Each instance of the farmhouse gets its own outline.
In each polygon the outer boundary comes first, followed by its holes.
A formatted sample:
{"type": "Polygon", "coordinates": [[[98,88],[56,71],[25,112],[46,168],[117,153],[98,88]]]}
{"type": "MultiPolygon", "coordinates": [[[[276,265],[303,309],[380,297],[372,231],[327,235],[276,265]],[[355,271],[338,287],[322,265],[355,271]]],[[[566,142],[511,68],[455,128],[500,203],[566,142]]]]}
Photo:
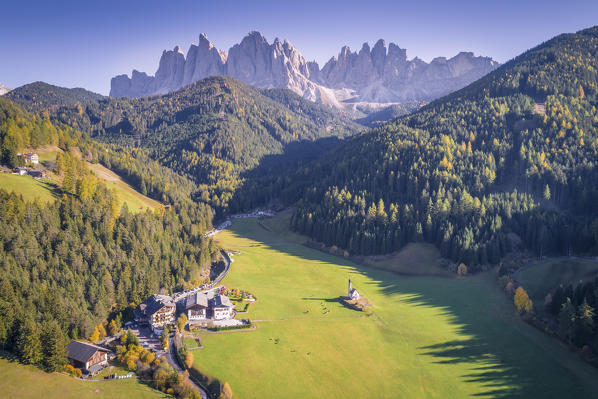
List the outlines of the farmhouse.
{"type": "Polygon", "coordinates": [[[20,167],[16,168],[16,173],[20,175],[26,175],[28,171],[28,168],[24,167],[20,167]]]}
{"type": "Polygon", "coordinates": [[[38,154],[34,153],[27,153],[23,154],[23,156],[25,159],[25,163],[30,163],[36,165],[39,163],[39,159],[38,154]]]}
{"type": "Polygon", "coordinates": [[[188,320],[191,322],[198,320],[203,320],[207,319],[208,315],[208,297],[205,293],[201,293],[197,292],[187,297],[185,303],[185,311],[186,311],[188,320]]]}
{"type": "Polygon", "coordinates": [[[32,169],[28,171],[28,174],[34,178],[38,179],[40,178],[44,178],[47,176],[47,172],[45,170],[37,169],[32,169]]]}
{"type": "Polygon", "coordinates": [[[67,346],[68,356],[68,360],[74,367],[79,368],[84,372],[94,375],[101,370],[107,365],[107,355],[109,351],[106,349],[89,343],[78,341],[71,341],[67,346]]]}
{"type": "Polygon", "coordinates": [[[214,320],[220,320],[227,319],[231,318],[234,306],[230,301],[229,298],[223,295],[216,295],[210,299],[210,307],[213,313],[214,320]]]}
{"type": "Polygon", "coordinates": [[[140,323],[147,323],[155,333],[161,333],[161,331],[165,325],[169,325],[174,323],[176,307],[174,300],[170,296],[154,294],[139,305],[135,312],[136,321],[140,323]]]}

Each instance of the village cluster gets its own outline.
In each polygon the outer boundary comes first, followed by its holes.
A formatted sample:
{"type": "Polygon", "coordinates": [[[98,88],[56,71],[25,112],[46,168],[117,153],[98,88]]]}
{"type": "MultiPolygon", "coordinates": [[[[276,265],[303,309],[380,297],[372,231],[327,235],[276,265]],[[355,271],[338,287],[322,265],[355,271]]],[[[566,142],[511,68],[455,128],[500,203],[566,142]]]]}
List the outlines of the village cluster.
{"type": "MultiPolygon", "coordinates": [[[[165,328],[174,325],[178,315],[184,314],[187,318],[187,325],[190,330],[198,328],[214,328],[238,326],[248,322],[235,319],[235,305],[228,296],[224,295],[225,287],[217,287],[206,291],[188,292],[184,295],[175,295],[176,300],[167,295],[154,294],[141,303],[134,311],[135,321],[126,323],[125,327],[136,327],[148,330],[156,337],[161,336],[165,328]]],[[[108,361],[111,354],[106,341],[102,346],[87,342],[75,340],[70,342],[67,348],[69,361],[73,367],[81,369],[82,373],[86,375],[95,375],[108,365],[108,361]]],[[[243,292],[245,300],[252,302],[256,300],[251,294],[243,292]]]]}
{"type": "Polygon", "coordinates": [[[22,156],[24,158],[26,165],[32,165],[33,167],[29,166],[19,167],[15,168],[13,171],[9,169],[5,169],[6,172],[12,172],[19,175],[29,175],[34,178],[38,179],[47,177],[47,170],[39,167],[39,157],[37,153],[30,153],[20,154],[19,152],[18,156],[22,156]]]}
{"type": "Polygon", "coordinates": [[[156,335],[161,334],[165,326],[174,324],[177,311],[186,314],[190,328],[197,326],[206,327],[210,325],[217,327],[239,324],[243,322],[234,319],[235,313],[234,308],[235,306],[228,297],[222,294],[223,289],[219,288],[203,292],[193,292],[186,296],[181,298],[176,302],[172,297],[164,295],[153,295],[145,301],[139,305],[135,312],[135,319],[138,324],[149,326],[156,335]]]}

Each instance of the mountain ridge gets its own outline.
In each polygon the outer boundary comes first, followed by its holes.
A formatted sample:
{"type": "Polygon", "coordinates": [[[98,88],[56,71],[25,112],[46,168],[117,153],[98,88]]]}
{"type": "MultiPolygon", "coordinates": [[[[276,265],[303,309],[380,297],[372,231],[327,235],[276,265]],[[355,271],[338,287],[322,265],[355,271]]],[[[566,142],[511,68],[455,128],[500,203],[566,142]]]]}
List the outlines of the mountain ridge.
{"type": "Polygon", "coordinates": [[[5,84],[0,83],[0,96],[1,96],[11,91],[11,89],[4,85],[5,84]]]}
{"type": "Polygon", "coordinates": [[[598,75],[595,70],[598,53],[598,26],[572,34],[559,35],[525,52],[479,80],[423,107],[416,112],[383,124],[369,133],[349,139],[289,178],[290,184],[281,184],[268,195],[279,197],[296,206],[292,224],[295,229],[328,246],[334,245],[355,254],[368,255],[392,252],[411,242],[425,241],[435,244],[444,256],[475,270],[494,264],[510,251],[533,250],[537,255],[590,254],[598,250],[595,232],[598,227],[597,190],[598,119],[596,115],[598,96],[598,75]]]}
{"type": "Polygon", "coordinates": [[[438,57],[427,63],[416,57],[409,61],[406,50],[391,42],[386,48],[386,42],[380,38],[371,50],[369,44],[365,42],[359,52],[352,52],[348,46],[342,47],[338,55],[331,58],[321,69],[316,61],[307,61],[299,51],[287,40],[282,41],[277,38],[270,44],[260,32],[252,31],[226,52],[219,50],[210,42],[205,34],[200,35],[198,44],[192,44],[185,55],[180,46],[163,51],[158,69],[153,77],[133,69],[131,76],[119,75],[111,79],[110,97],[143,97],[155,94],[165,94],[200,79],[214,75],[227,75],[260,88],[288,88],[307,99],[342,108],[357,102],[378,103],[392,103],[414,101],[429,101],[461,88],[496,68],[499,64],[488,57],[476,57],[472,52],[462,52],[451,58],[438,57]]]}

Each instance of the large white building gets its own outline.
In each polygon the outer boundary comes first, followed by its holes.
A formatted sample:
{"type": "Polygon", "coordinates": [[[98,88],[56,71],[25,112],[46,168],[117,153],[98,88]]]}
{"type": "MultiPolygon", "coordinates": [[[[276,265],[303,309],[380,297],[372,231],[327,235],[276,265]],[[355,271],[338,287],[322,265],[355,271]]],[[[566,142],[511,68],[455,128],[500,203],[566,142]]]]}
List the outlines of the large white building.
{"type": "Polygon", "coordinates": [[[36,165],[39,163],[39,158],[38,154],[34,153],[27,153],[23,155],[26,163],[30,163],[36,165]]]}
{"type": "Polygon", "coordinates": [[[208,297],[205,293],[201,293],[197,292],[187,297],[185,303],[185,310],[187,314],[187,317],[190,322],[201,320],[206,320],[208,317],[208,297]]]}
{"type": "Polygon", "coordinates": [[[234,305],[229,298],[223,295],[217,294],[213,291],[210,291],[206,293],[194,293],[188,296],[185,301],[185,310],[189,323],[194,324],[206,324],[202,322],[210,319],[219,320],[231,319],[234,315],[234,305]]]}
{"type": "Polygon", "coordinates": [[[228,319],[232,317],[233,310],[234,306],[231,302],[229,298],[223,295],[215,295],[210,301],[210,307],[213,313],[214,320],[219,320],[228,319]]]}
{"type": "Polygon", "coordinates": [[[165,325],[170,325],[174,323],[176,307],[174,300],[169,296],[155,294],[139,305],[136,314],[137,321],[142,323],[144,322],[148,323],[155,333],[159,334],[165,325]]]}

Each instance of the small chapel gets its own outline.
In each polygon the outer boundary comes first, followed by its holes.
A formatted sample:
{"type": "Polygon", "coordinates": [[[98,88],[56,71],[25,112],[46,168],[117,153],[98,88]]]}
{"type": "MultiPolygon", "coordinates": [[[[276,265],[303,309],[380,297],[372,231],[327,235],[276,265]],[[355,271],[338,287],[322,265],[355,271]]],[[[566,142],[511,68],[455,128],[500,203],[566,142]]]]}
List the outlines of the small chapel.
{"type": "Polygon", "coordinates": [[[347,295],[350,300],[358,300],[360,296],[360,295],[357,289],[353,288],[352,289],[352,284],[351,279],[349,279],[348,284],[348,295],[347,295]]]}

